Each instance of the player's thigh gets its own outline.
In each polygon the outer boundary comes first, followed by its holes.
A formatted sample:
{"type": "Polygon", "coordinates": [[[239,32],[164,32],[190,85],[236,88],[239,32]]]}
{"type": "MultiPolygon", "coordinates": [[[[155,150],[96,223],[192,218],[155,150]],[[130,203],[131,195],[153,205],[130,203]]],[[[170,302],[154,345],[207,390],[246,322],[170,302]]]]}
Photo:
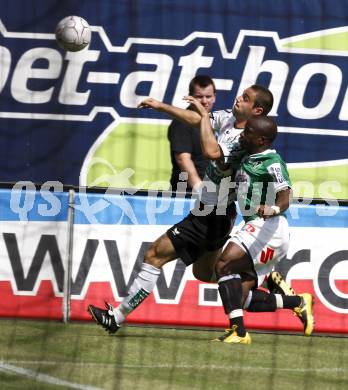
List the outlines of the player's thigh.
{"type": "Polygon", "coordinates": [[[146,252],[144,258],[144,262],[152,265],[158,268],[160,268],[166,263],[177,258],[177,254],[173,245],[167,234],[164,234],[155,240],[146,252]]]}
{"type": "Polygon", "coordinates": [[[222,249],[218,249],[213,251],[207,251],[202,254],[192,266],[192,271],[195,278],[201,281],[208,282],[216,282],[215,267],[218,259],[222,253],[222,249]]]}
{"type": "Polygon", "coordinates": [[[238,274],[252,270],[252,266],[248,255],[243,248],[233,242],[229,242],[223,251],[216,265],[216,272],[218,276],[226,275],[233,273],[238,273],[238,274]]]}

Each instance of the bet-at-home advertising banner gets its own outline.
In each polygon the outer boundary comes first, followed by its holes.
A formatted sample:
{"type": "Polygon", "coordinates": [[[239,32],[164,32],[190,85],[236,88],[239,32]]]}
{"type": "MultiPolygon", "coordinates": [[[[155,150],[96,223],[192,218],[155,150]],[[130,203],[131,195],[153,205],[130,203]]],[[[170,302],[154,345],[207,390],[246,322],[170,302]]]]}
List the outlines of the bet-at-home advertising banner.
{"type": "Polygon", "coordinates": [[[171,169],[167,136],[168,116],[151,110],[137,109],[137,104],[148,96],[185,108],[181,97],[187,94],[189,81],[197,74],[208,74],[215,80],[217,88],[216,109],[230,108],[244,89],[255,82],[269,87],[274,95],[274,106],[271,113],[279,124],[279,134],[274,146],[288,163],[296,195],[330,198],[348,198],[348,71],[348,17],[346,1],[333,0],[329,2],[317,0],[279,1],[268,0],[224,1],[87,0],[81,1],[29,0],[1,1],[0,38],[0,176],[2,181],[30,180],[39,184],[51,180],[76,185],[148,188],[167,188],[171,169]],[[88,21],[92,30],[92,39],[88,48],[76,53],[66,52],[57,46],[54,34],[56,23],[68,15],[80,15],[88,21]]]}
{"type": "MultiPolygon", "coordinates": [[[[69,194],[62,191],[51,192],[44,188],[35,189],[24,183],[11,190],[0,190],[0,317],[11,317],[82,320],[91,320],[86,310],[89,303],[103,307],[106,300],[116,306],[125,295],[143,260],[144,253],[151,243],[171,226],[182,219],[192,207],[194,199],[160,196],[154,190],[147,195],[129,195],[123,192],[102,194],[78,192],[70,206],[75,211],[70,225],[69,220],[69,194]]],[[[348,223],[348,206],[336,206],[333,201],[330,205],[309,205],[294,203],[287,212],[290,228],[290,246],[287,256],[276,267],[293,287],[297,293],[308,292],[314,295],[315,333],[348,333],[348,252],[347,245],[348,223]]],[[[179,258],[164,266],[153,292],[128,318],[130,323],[215,327],[229,326],[218,295],[217,284],[200,282],[193,277],[191,266],[187,268],[179,258]]],[[[249,329],[279,330],[303,332],[302,323],[288,310],[279,310],[274,313],[245,313],[246,323],[249,329]]],[[[241,219],[239,215],[234,229],[241,227],[241,219]]]]}

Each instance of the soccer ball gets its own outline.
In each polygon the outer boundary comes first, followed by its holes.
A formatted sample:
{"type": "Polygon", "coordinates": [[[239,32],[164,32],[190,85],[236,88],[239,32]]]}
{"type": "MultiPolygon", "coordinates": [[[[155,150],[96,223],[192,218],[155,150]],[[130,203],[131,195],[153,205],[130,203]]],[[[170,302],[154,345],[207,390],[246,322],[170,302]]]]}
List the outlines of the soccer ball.
{"type": "Polygon", "coordinates": [[[65,50],[74,52],[79,51],[86,47],[90,43],[91,37],[91,30],[89,25],[86,20],[81,17],[77,16],[69,16],[64,18],[57,24],[55,32],[56,39],[58,44],[61,48],[65,50]]]}

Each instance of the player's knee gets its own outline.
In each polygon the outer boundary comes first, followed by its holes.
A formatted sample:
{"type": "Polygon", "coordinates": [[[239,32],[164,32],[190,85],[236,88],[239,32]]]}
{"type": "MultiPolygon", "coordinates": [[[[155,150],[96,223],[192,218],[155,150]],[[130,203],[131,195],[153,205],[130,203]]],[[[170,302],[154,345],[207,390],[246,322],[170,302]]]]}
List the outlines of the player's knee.
{"type": "Polygon", "coordinates": [[[231,267],[231,262],[227,259],[223,257],[221,257],[217,262],[215,268],[215,272],[217,277],[219,278],[226,275],[231,274],[229,273],[233,272],[233,267],[231,267]]]}
{"type": "Polygon", "coordinates": [[[208,281],[206,277],[207,275],[203,272],[201,270],[197,269],[194,267],[192,269],[193,277],[194,275],[195,279],[205,282],[207,282],[208,281]]]}
{"type": "Polygon", "coordinates": [[[216,282],[216,277],[215,273],[213,269],[203,269],[199,267],[195,267],[195,265],[193,265],[192,270],[193,276],[198,280],[204,282],[216,282]]]}
{"type": "Polygon", "coordinates": [[[163,265],[161,265],[161,261],[159,259],[159,251],[157,246],[154,242],[146,251],[144,257],[144,263],[150,264],[151,265],[157,268],[159,268],[163,265]]]}
{"type": "Polygon", "coordinates": [[[144,262],[153,266],[157,268],[162,268],[164,264],[176,258],[177,257],[175,251],[170,244],[164,239],[159,239],[154,242],[147,250],[144,255],[144,262]]]}

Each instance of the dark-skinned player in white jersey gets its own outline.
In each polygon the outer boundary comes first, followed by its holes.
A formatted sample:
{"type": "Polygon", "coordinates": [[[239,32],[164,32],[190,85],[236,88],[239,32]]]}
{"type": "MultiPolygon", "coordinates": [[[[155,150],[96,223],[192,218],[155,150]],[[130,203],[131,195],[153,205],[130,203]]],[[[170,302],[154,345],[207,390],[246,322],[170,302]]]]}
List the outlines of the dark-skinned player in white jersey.
{"type": "MultiPolygon", "coordinates": [[[[272,271],[276,263],[285,257],[289,243],[289,233],[288,224],[285,213],[289,206],[291,194],[291,183],[285,163],[271,146],[277,134],[277,126],[274,120],[265,116],[260,116],[247,119],[244,131],[239,136],[239,144],[246,152],[236,173],[235,180],[237,185],[238,201],[245,223],[242,229],[233,234],[231,241],[226,246],[216,264],[216,274],[218,279],[219,291],[225,311],[229,319],[230,327],[217,341],[229,343],[251,344],[250,334],[245,330],[243,318],[243,308],[250,311],[263,312],[272,312],[278,309],[291,309],[303,323],[305,336],[311,336],[314,327],[313,302],[312,295],[307,293],[289,296],[270,293],[257,289],[272,271]]],[[[220,160],[223,158],[220,147],[214,138],[210,136],[212,132],[209,117],[203,112],[202,107],[196,99],[189,97],[189,102],[195,106],[202,116],[201,125],[201,136],[205,141],[204,150],[208,151],[208,158],[220,160]]]]}

